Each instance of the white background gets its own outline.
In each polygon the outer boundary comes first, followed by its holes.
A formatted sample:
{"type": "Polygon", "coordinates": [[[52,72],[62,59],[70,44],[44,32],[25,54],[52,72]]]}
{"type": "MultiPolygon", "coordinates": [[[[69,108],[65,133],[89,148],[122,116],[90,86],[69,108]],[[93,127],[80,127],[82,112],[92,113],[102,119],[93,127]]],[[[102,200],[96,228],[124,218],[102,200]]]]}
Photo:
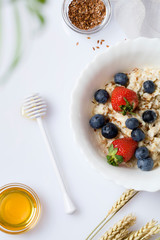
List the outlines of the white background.
{"type": "MultiPolygon", "coordinates": [[[[115,201],[125,189],[124,188],[104,179],[94,170],[90,166],[74,141],[73,133],[70,127],[69,116],[70,99],[72,90],[77,78],[86,65],[99,53],[105,50],[107,45],[113,45],[118,41],[125,40],[125,35],[116,22],[113,17],[108,27],[102,31],[92,36],[90,40],[68,29],[63,22],[61,12],[62,0],[57,1],[50,1],[46,7],[47,24],[45,28],[34,40],[28,42],[26,46],[23,58],[19,66],[6,84],[0,87],[0,112],[1,116],[0,127],[0,186],[12,182],[18,182],[26,184],[33,188],[37,193],[41,201],[42,208],[41,219],[34,229],[22,235],[8,235],[0,232],[0,240],[61,240],[65,239],[70,240],[84,240],[91,231],[102,219],[115,201]],[[24,97],[35,92],[39,92],[47,100],[49,108],[48,116],[46,120],[51,137],[54,143],[62,170],[72,197],[77,207],[77,212],[72,215],[66,215],[64,211],[62,198],[52,166],[37,124],[33,121],[22,118],[20,110],[24,97]],[[91,47],[95,46],[98,39],[106,39],[105,43],[99,50],[93,51],[91,47]],[[80,46],[75,46],[78,41],[80,46]]],[[[111,223],[112,223],[129,213],[134,213],[137,217],[137,223],[136,227],[139,228],[153,218],[160,221],[160,192],[152,193],[141,192],[128,204],[120,212],[111,223]]],[[[3,53],[6,57],[10,48],[10,44],[13,30],[12,25],[9,11],[4,10],[4,15],[5,31],[8,26],[3,49],[3,53]]],[[[107,225],[103,231],[107,230],[107,225]]]]}

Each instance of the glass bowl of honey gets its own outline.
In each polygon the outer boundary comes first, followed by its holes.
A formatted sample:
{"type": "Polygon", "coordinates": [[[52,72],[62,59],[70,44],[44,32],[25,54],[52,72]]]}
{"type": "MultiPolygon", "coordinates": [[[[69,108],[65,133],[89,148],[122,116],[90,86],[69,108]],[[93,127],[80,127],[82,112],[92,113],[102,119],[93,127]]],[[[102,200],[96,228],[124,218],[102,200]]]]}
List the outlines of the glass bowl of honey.
{"type": "Polygon", "coordinates": [[[40,208],[41,210],[39,198],[36,193],[29,187],[23,184],[17,183],[13,183],[4,186],[0,188],[0,230],[6,233],[12,234],[16,234],[25,232],[29,230],[34,227],[38,220],[40,215],[40,208]]]}

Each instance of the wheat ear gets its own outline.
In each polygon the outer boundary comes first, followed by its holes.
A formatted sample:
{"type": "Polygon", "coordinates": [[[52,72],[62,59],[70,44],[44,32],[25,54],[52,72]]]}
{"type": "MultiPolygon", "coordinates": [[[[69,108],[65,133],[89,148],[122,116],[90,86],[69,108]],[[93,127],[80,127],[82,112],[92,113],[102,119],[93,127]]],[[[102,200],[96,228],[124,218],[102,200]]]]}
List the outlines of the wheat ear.
{"type": "Polygon", "coordinates": [[[149,237],[153,237],[152,236],[157,234],[160,233],[160,224],[157,225],[151,229],[149,233],[144,236],[141,240],[147,240],[151,238],[149,237]]]}
{"type": "Polygon", "coordinates": [[[112,207],[108,212],[107,216],[109,216],[109,215],[114,213],[124,206],[124,205],[138,192],[133,189],[128,189],[130,190],[126,190],[115,203],[112,207]]]}
{"type": "Polygon", "coordinates": [[[128,229],[124,228],[125,229],[119,230],[121,231],[117,234],[115,236],[112,240],[122,240],[126,237],[127,237],[129,233],[128,229]]]}
{"type": "Polygon", "coordinates": [[[131,234],[124,240],[142,240],[143,237],[150,232],[153,227],[154,229],[154,227],[156,223],[156,221],[152,220],[152,221],[147,223],[147,224],[137,231],[133,232],[131,232],[131,234]]]}
{"type": "Polygon", "coordinates": [[[131,215],[126,216],[121,220],[117,223],[104,234],[100,239],[101,240],[111,240],[124,229],[126,229],[126,230],[133,225],[134,225],[135,221],[136,221],[136,217],[130,214],[131,215]]]}
{"type": "Polygon", "coordinates": [[[119,210],[128,202],[139,192],[132,189],[128,189],[130,190],[126,190],[120,197],[108,212],[106,216],[94,229],[88,236],[86,239],[87,240],[92,240],[102,228],[106,225],[119,210]],[[112,215],[109,219],[109,217],[112,213],[112,215]]]}

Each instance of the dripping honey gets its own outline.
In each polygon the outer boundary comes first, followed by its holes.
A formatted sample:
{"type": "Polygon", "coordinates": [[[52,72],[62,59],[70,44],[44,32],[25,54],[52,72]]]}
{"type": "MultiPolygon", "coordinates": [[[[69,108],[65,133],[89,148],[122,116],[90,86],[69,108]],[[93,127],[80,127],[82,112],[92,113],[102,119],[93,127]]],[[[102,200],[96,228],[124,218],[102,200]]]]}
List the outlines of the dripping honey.
{"type": "Polygon", "coordinates": [[[0,224],[2,228],[8,230],[12,232],[16,231],[16,233],[21,232],[25,229],[30,228],[29,226],[33,219],[34,219],[38,206],[37,207],[37,202],[34,196],[28,190],[21,187],[11,187],[7,189],[6,189],[0,193],[0,224]]]}

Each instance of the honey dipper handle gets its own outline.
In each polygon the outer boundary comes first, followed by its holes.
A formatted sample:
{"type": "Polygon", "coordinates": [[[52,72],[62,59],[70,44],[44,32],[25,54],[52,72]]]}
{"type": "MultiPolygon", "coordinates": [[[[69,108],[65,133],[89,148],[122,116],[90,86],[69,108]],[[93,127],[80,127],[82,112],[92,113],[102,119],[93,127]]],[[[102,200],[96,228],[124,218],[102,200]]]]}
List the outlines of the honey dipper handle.
{"type": "Polygon", "coordinates": [[[66,187],[63,180],[59,170],[57,166],[55,157],[56,155],[53,147],[51,143],[45,128],[43,120],[40,116],[37,120],[39,126],[47,147],[50,157],[52,161],[52,162],[55,172],[56,175],[62,192],[63,193],[63,197],[64,203],[65,211],[67,214],[71,214],[75,212],[76,208],[74,205],[67,192],[66,187]]]}

